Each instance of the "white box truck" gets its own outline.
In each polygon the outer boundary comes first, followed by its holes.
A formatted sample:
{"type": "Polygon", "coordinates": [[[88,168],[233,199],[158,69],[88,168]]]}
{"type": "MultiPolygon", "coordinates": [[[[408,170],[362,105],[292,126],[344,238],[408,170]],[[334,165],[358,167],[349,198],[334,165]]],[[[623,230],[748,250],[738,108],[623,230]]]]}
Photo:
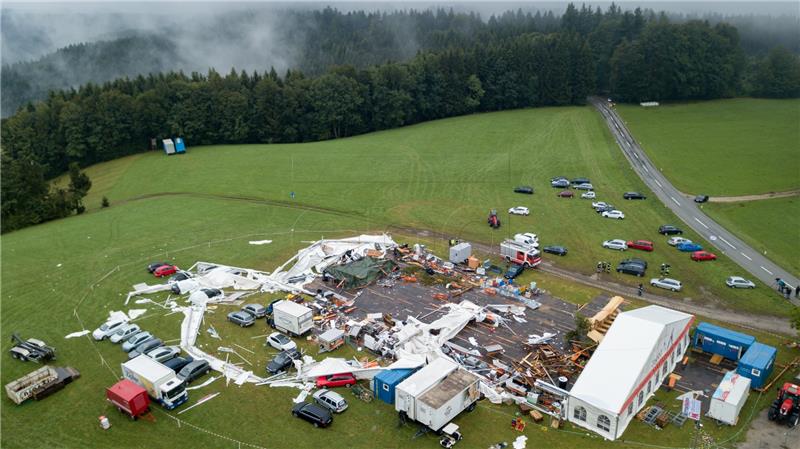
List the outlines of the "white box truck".
{"type": "Polygon", "coordinates": [[[183,380],[177,377],[173,370],[145,355],[141,355],[122,364],[123,377],[139,385],[147,390],[149,396],[168,410],[174,409],[188,400],[188,395],[183,380]]]}
{"type": "Polygon", "coordinates": [[[500,244],[500,252],[506,261],[525,266],[527,268],[538,266],[541,262],[540,252],[536,249],[526,245],[507,239],[500,244]]]}
{"type": "Polygon", "coordinates": [[[296,337],[303,335],[313,327],[313,312],[310,308],[292,301],[284,300],[278,302],[273,305],[273,314],[271,323],[277,329],[296,337]]]}
{"type": "Polygon", "coordinates": [[[460,413],[465,410],[473,410],[480,396],[479,389],[479,378],[452,361],[444,358],[438,358],[402,382],[396,387],[395,396],[395,409],[407,418],[425,425],[434,431],[439,431],[460,413]]]}
{"type": "Polygon", "coordinates": [[[723,423],[730,425],[737,425],[739,415],[749,395],[751,380],[748,378],[737,374],[733,371],[728,371],[725,375],[711,398],[707,416],[723,423]]]}

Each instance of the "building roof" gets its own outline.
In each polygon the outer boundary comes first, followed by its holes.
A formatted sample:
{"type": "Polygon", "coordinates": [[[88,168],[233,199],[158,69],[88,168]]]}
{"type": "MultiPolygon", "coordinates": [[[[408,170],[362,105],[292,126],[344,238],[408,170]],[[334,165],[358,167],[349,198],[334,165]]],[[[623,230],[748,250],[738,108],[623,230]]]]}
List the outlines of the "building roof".
{"type": "Polygon", "coordinates": [[[687,329],[693,317],[688,314],[659,306],[653,305],[619,314],[570,391],[571,395],[595,406],[614,413],[619,413],[632,393],[636,390],[641,379],[650,369],[651,361],[667,326],[677,324],[687,329]]]}
{"type": "Polygon", "coordinates": [[[777,351],[774,347],[757,342],[756,342],[748,349],[739,361],[739,365],[745,365],[758,368],[761,367],[763,368],[769,366],[776,356],[777,351]]]}
{"type": "Polygon", "coordinates": [[[390,385],[398,383],[413,373],[415,369],[407,368],[402,369],[390,369],[384,370],[377,374],[374,379],[390,385]]]}
{"type": "Polygon", "coordinates": [[[706,322],[702,322],[697,326],[697,331],[707,335],[713,335],[744,346],[750,346],[756,341],[755,337],[711,324],[706,322]]]}
{"type": "Polygon", "coordinates": [[[478,380],[477,376],[460,367],[450,374],[439,384],[422,394],[419,398],[421,402],[426,404],[435,410],[440,408],[458,394],[478,380]]]}
{"type": "Polygon", "coordinates": [[[450,373],[458,368],[458,364],[446,358],[439,357],[400,383],[397,388],[405,392],[410,395],[415,397],[423,393],[428,389],[450,373]]]}
{"type": "Polygon", "coordinates": [[[751,382],[749,378],[737,374],[733,371],[728,371],[713,394],[712,399],[722,401],[731,404],[739,404],[744,397],[745,400],[749,392],[751,382]]]}

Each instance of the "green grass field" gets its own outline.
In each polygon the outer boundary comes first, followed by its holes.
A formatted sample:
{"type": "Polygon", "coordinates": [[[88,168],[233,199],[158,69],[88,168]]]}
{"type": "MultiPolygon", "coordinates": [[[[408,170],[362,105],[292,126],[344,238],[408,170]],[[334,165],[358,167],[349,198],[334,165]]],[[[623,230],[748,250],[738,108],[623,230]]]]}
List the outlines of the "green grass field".
{"type": "Polygon", "coordinates": [[[618,105],[617,109],[633,134],[653,161],[678,189],[686,193],[716,196],[737,196],[800,189],[800,100],[768,100],[743,98],[684,104],[669,104],[647,109],[633,105],[618,105]]]}
{"type": "MultiPolygon", "coordinates": [[[[143,306],[122,304],[133,284],[153,280],[143,269],[147,262],[164,258],[185,267],[200,259],[271,271],[311,239],[385,230],[391,225],[426,228],[464,238],[495,243],[512,232],[533,231],[546,243],[564,243],[571,253],[558,264],[588,272],[600,258],[615,261],[625,256],[599,247],[606,238],[648,238],[656,242],[656,252],[645,257],[653,265],[667,260],[688,287],[676,300],[687,296],[702,302],[705,290],[723,298],[726,307],[780,314],[785,304],[765,287],[750,291],[728,292],[721,280],[736,267],[723,257],[715,263],[697,264],[668,247],[656,232],[657,225],[676,220],[666,208],[653,201],[622,203],[622,191],[644,188],[625,163],[598,115],[587,107],[515,111],[457,118],[349,139],[314,144],[191,148],[186,156],[168,157],[153,152],[89,168],[94,186],[87,201],[91,213],[30,228],[2,236],[2,356],[0,364],[4,384],[36,368],[10,359],[8,334],[15,331],[46,340],[58,348],[58,364],[75,366],[84,376],[51,398],[17,407],[3,399],[0,444],[5,448],[58,447],[239,447],[235,440],[263,447],[438,447],[435,436],[414,437],[416,427],[399,427],[391,406],[350,400],[351,409],[336,419],[332,429],[317,430],[291,417],[289,410],[295,389],[224,385],[224,379],[191,393],[190,404],[209,393],[223,391],[220,396],[180,416],[182,426],[158,408],[155,422],[129,422],[104,401],[104,388],[115,382],[124,353],[107,342],[95,343],[87,338],[63,340],[67,333],[96,327],[112,311],[143,306]],[[559,199],[547,185],[551,175],[589,176],[603,199],[615,202],[629,217],[620,223],[599,218],[584,199],[559,199]],[[503,211],[514,204],[532,207],[531,217],[507,219],[500,231],[491,231],[484,222],[489,207],[503,211]],[[538,190],[532,197],[513,195],[510,188],[526,182],[538,190]],[[103,432],[96,421],[99,415],[109,415],[113,428],[103,432]],[[271,245],[253,246],[247,240],[272,239],[271,245]],[[111,200],[111,208],[98,210],[103,195],[111,200]]],[[[691,441],[688,429],[671,428],[658,432],[634,422],[625,435],[631,443],[607,443],[568,426],[559,432],[529,424],[529,447],[640,447],[640,443],[656,441],[665,446],[684,447],[691,441]]],[[[466,433],[462,448],[479,448],[517,437],[507,426],[516,408],[484,405],[457,420],[466,433]]],[[[254,370],[261,372],[272,351],[261,347],[264,325],[242,330],[224,323],[225,306],[206,318],[220,331],[226,344],[235,342],[254,351],[254,370]]],[[[180,317],[151,306],[140,325],[167,340],[178,339],[180,317]]],[[[592,298],[592,290],[535,274],[544,287],[567,300],[582,304],[592,298]]],[[[721,439],[731,438],[737,429],[709,427],[721,439]]],[[[782,362],[798,351],[780,351],[782,362]]],[[[200,344],[220,344],[202,335],[200,344]]],[[[758,335],[761,340],[778,343],[774,337],[758,335]]]]}

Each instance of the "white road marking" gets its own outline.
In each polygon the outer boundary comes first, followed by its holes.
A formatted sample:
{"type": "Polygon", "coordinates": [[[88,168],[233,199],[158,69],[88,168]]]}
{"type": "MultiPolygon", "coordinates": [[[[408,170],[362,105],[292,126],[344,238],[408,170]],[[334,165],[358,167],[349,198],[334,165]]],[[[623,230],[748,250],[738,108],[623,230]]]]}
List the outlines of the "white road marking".
{"type": "Polygon", "coordinates": [[[719,239],[735,250],[735,249],[738,249],[729,242],[722,237],[720,235],[719,239]]]}
{"type": "Polygon", "coordinates": [[[634,157],[637,157],[635,158],[639,159],[639,157],[637,153],[633,153],[634,157]]]}
{"type": "Polygon", "coordinates": [[[771,275],[773,275],[773,273],[766,268],[762,266],[761,267],[762,269],[771,275]]]}
{"type": "Polygon", "coordinates": [[[697,218],[695,217],[693,217],[695,221],[696,221],[700,224],[707,229],[709,229],[707,225],[706,225],[697,218]]]}
{"type": "Polygon", "coordinates": [[[649,173],[649,169],[647,168],[648,167],[643,165],[643,169],[649,173]]]}
{"type": "Polygon", "coordinates": [[[680,203],[673,197],[669,197],[671,198],[673,202],[679,206],[680,206],[680,203]]]}
{"type": "Polygon", "coordinates": [[[742,252],[740,252],[741,255],[751,261],[753,260],[749,257],[749,256],[742,252]]]}
{"type": "Polygon", "coordinates": [[[654,180],[654,181],[658,186],[663,188],[663,187],[659,181],[655,179],[654,180]]]}

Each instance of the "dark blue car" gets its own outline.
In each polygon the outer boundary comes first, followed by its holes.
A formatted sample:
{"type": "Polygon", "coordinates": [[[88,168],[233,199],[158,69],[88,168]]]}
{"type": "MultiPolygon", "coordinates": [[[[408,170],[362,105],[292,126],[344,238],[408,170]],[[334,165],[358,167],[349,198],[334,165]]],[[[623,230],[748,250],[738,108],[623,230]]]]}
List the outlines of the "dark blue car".
{"type": "Polygon", "coordinates": [[[676,246],[676,247],[679,251],[686,252],[693,252],[702,250],[703,248],[699,245],[695,243],[681,243],[676,246]]]}
{"type": "Polygon", "coordinates": [[[512,265],[512,266],[508,268],[508,269],[504,275],[505,278],[509,279],[513,279],[520,275],[524,270],[524,266],[522,265],[512,265]]]}

